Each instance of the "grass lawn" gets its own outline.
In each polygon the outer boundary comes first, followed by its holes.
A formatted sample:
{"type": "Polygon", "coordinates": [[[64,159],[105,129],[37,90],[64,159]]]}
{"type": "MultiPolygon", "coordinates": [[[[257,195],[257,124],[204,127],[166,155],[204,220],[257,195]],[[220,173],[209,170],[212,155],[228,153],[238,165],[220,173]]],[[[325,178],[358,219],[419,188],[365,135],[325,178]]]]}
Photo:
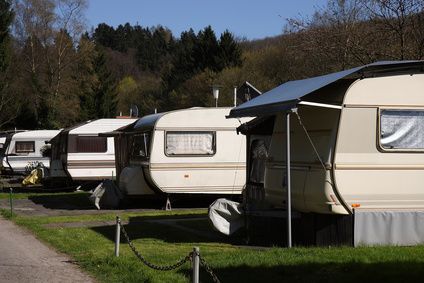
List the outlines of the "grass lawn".
{"type": "MultiPolygon", "coordinates": [[[[422,282],[424,277],[424,246],[404,247],[352,248],[348,247],[334,248],[294,248],[290,250],[282,248],[260,249],[240,247],[229,244],[221,237],[213,238],[189,233],[160,222],[161,219],[175,219],[175,223],[191,229],[195,228],[205,234],[214,235],[206,220],[180,221],[184,217],[192,217],[206,214],[205,210],[176,210],[171,212],[155,211],[122,214],[120,218],[130,222],[125,227],[138,250],[151,262],[165,265],[172,264],[189,253],[194,246],[199,246],[202,255],[223,282],[401,282],[422,282]]],[[[83,268],[102,282],[189,282],[191,271],[189,263],[175,271],[154,271],[143,265],[132,253],[122,238],[121,255],[118,259],[114,257],[114,226],[81,227],[65,227],[67,222],[110,221],[116,217],[112,213],[97,215],[67,216],[48,217],[44,216],[31,217],[15,216],[12,220],[30,230],[39,238],[62,252],[68,254],[83,268]]],[[[201,282],[213,282],[203,270],[200,275],[201,282]]],[[[2,211],[3,216],[7,216],[7,211],[2,211]]]]}

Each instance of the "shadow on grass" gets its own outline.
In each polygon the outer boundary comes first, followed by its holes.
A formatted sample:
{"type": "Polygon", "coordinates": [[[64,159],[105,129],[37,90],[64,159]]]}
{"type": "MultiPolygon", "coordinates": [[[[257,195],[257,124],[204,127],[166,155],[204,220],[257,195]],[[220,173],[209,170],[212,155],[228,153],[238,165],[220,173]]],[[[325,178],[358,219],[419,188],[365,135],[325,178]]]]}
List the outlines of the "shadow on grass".
{"type": "MultiPolygon", "coordinates": [[[[213,229],[205,215],[188,215],[159,216],[151,217],[131,217],[129,223],[124,226],[131,240],[146,239],[155,239],[170,243],[208,242],[214,242],[221,243],[230,241],[229,238],[213,230],[213,229]]],[[[91,229],[113,242],[115,241],[115,225],[108,226],[92,227],[91,229]]],[[[121,243],[126,243],[126,239],[121,235],[121,243]]]]}
{"type": "Polygon", "coordinates": [[[73,210],[82,210],[89,209],[91,210],[95,208],[92,203],[88,200],[89,194],[87,193],[71,193],[67,194],[62,194],[40,195],[30,196],[27,198],[36,204],[41,205],[46,208],[50,209],[73,210]]]}
{"type": "MultiPolygon", "coordinates": [[[[424,272],[424,263],[420,263],[408,261],[400,262],[362,263],[355,262],[339,263],[310,263],[292,264],[276,266],[256,266],[240,265],[232,266],[234,263],[228,262],[229,267],[223,268],[211,268],[222,282],[247,282],[251,283],[276,282],[291,282],[295,283],[306,282],[341,282],[345,283],[350,282],[418,282],[423,282],[424,272]]],[[[213,282],[209,274],[201,266],[200,277],[200,282],[213,282]]],[[[178,271],[189,277],[191,276],[191,270],[187,268],[178,271]]],[[[206,262],[209,259],[205,258],[206,262]]]]}

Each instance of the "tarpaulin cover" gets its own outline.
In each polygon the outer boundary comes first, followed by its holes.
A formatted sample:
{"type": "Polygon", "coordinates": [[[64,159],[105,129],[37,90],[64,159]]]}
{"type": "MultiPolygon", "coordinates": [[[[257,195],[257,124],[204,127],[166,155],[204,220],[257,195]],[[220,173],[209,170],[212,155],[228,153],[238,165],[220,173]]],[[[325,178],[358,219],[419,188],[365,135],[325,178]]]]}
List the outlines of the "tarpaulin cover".
{"type": "Polygon", "coordinates": [[[243,117],[251,117],[272,115],[290,109],[298,103],[302,97],[345,78],[360,78],[364,76],[380,73],[399,72],[405,72],[412,68],[422,68],[424,65],[424,61],[386,61],[382,62],[378,62],[338,72],[316,77],[306,79],[287,82],[255,98],[232,109],[228,118],[243,117]]]}
{"type": "Polygon", "coordinates": [[[112,180],[104,180],[95,188],[93,192],[89,198],[96,207],[97,209],[104,208],[117,208],[120,202],[123,198],[123,196],[119,189],[112,180]]]}
{"type": "Polygon", "coordinates": [[[380,142],[382,147],[388,149],[424,149],[424,111],[402,110],[403,111],[395,110],[381,110],[380,125],[380,134],[381,132],[380,142]]]}
{"type": "Polygon", "coordinates": [[[410,246],[420,244],[424,244],[424,211],[369,211],[363,211],[359,210],[354,212],[354,246],[372,246],[387,245],[410,246]]]}
{"type": "Polygon", "coordinates": [[[43,169],[41,168],[35,168],[37,169],[33,169],[29,175],[22,181],[22,185],[25,186],[31,185],[35,185],[40,183],[43,176],[43,169]]]}
{"type": "Polygon", "coordinates": [[[216,230],[226,235],[230,235],[232,234],[244,226],[243,214],[242,208],[240,203],[221,198],[222,199],[218,199],[211,204],[209,208],[209,218],[213,225],[216,230]]]}

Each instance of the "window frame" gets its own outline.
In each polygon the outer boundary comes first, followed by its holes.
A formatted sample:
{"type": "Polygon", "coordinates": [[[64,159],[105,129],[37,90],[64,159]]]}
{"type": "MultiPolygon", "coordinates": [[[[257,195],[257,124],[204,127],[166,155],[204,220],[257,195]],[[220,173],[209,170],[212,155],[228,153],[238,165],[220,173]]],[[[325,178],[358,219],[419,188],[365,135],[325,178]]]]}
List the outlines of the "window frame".
{"type": "Polygon", "coordinates": [[[35,153],[35,141],[15,141],[15,153],[18,154],[22,154],[26,153],[27,154],[31,153],[35,153]],[[32,150],[28,151],[24,151],[20,150],[19,149],[19,152],[17,148],[18,144],[31,144],[32,146],[32,150]]]}
{"type": "Polygon", "coordinates": [[[194,131],[188,130],[180,130],[182,131],[175,130],[171,130],[169,131],[165,131],[164,134],[164,152],[165,156],[170,157],[211,157],[215,156],[217,147],[216,144],[217,144],[216,131],[192,130],[194,131]],[[211,154],[168,154],[167,151],[167,141],[168,133],[174,134],[179,133],[187,133],[208,134],[212,133],[212,147],[213,153],[211,154]]]}
{"type": "Polygon", "coordinates": [[[424,153],[424,148],[415,148],[417,149],[411,148],[385,148],[381,143],[381,117],[383,111],[404,111],[419,112],[423,112],[424,114],[424,108],[416,108],[418,107],[410,108],[402,108],[404,107],[392,108],[393,107],[388,108],[384,107],[384,108],[379,107],[377,113],[377,133],[376,140],[378,152],[379,151],[383,153],[424,153]]]}
{"type": "Polygon", "coordinates": [[[147,131],[143,132],[137,133],[132,136],[131,146],[131,150],[129,160],[142,161],[146,161],[150,160],[151,155],[152,141],[153,136],[153,132],[149,131],[147,131]],[[142,157],[143,156],[137,156],[133,155],[134,147],[135,136],[140,136],[144,137],[147,134],[149,142],[145,144],[145,149],[147,152],[146,156],[142,157]]]}

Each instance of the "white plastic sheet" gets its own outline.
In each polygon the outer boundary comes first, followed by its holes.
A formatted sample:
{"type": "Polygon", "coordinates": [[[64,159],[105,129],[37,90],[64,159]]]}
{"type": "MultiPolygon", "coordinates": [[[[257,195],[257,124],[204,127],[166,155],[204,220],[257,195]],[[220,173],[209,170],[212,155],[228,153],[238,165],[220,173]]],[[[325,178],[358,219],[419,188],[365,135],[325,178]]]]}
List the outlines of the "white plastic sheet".
{"type": "Polygon", "coordinates": [[[208,216],[214,227],[218,231],[226,235],[230,235],[238,230],[243,227],[244,223],[243,218],[242,204],[222,198],[216,200],[210,205],[209,210],[208,216]]]}

